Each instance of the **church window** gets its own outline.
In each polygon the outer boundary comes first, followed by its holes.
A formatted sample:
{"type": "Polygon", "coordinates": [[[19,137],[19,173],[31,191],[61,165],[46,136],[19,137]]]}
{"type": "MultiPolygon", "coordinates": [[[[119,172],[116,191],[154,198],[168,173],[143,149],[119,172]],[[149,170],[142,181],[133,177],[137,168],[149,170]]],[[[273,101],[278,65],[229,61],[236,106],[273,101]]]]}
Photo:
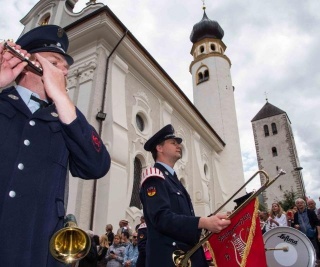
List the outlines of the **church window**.
{"type": "Polygon", "coordinates": [[[205,81],[209,79],[209,72],[207,69],[204,71],[204,75],[203,80],[205,81]]]}
{"type": "Polygon", "coordinates": [[[274,135],[278,133],[277,130],[276,124],[274,123],[271,124],[272,132],[274,135]]]}
{"type": "Polygon", "coordinates": [[[200,53],[204,53],[204,46],[200,46],[200,53]]]}
{"type": "Polygon", "coordinates": [[[277,149],[276,147],[272,147],[272,153],[273,157],[274,157],[278,156],[277,149]]]}
{"type": "Polygon", "coordinates": [[[143,119],[141,115],[139,114],[137,114],[136,117],[136,124],[138,128],[142,133],[145,128],[145,124],[143,119]]]}
{"type": "Polygon", "coordinates": [[[199,71],[198,69],[197,80],[197,84],[201,83],[205,81],[209,80],[209,71],[206,66],[203,66],[199,71]]]}
{"type": "Polygon", "coordinates": [[[269,130],[268,125],[264,125],[264,131],[265,137],[269,136],[269,130]]]}
{"type": "Polygon", "coordinates": [[[143,208],[142,207],[139,196],[139,190],[141,177],[142,169],[142,164],[139,158],[137,157],[135,157],[134,162],[134,176],[132,192],[131,196],[130,207],[135,207],[139,209],[143,208]]]}
{"type": "Polygon", "coordinates": [[[216,48],[215,44],[211,44],[210,47],[213,52],[214,50],[215,52],[216,48]]]}
{"type": "Polygon", "coordinates": [[[51,17],[50,14],[46,14],[46,16],[45,14],[39,22],[39,25],[45,25],[49,24],[50,18],[51,17]]]}

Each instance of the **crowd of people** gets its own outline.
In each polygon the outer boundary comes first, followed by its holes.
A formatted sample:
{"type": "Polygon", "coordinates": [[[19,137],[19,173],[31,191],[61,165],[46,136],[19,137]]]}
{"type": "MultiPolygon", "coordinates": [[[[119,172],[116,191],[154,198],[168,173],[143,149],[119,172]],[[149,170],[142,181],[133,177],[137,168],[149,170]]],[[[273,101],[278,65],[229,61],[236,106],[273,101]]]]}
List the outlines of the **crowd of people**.
{"type": "Polygon", "coordinates": [[[284,212],[280,204],[278,203],[273,203],[270,211],[259,211],[260,222],[260,226],[263,234],[275,228],[280,226],[285,227],[292,227],[300,231],[306,235],[311,242],[315,250],[317,259],[317,264],[320,264],[320,207],[318,210],[316,207],[316,202],[312,199],[307,199],[307,201],[301,198],[295,199],[295,205],[290,209],[284,212]]]}
{"type": "Polygon", "coordinates": [[[127,267],[145,267],[145,244],[147,235],[146,232],[146,226],[143,215],[141,218],[141,223],[136,226],[134,231],[130,226],[127,220],[120,220],[118,230],[114,233],[112,224],[106,224],[106,233],[100,236],[96,235],[90,230],[87,233],[91,239],[91,247],[88,254],[75,265],[78,267],[118,267],[122,266],[127,267]]]}

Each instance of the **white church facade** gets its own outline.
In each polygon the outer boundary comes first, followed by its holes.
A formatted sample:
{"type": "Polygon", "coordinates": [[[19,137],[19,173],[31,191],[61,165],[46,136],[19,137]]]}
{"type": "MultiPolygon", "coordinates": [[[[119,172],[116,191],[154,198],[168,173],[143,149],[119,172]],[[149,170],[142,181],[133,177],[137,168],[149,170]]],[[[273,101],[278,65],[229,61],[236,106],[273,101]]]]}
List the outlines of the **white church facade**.
{"type": "MultiPolygon", "coordinates": [[[[107,6],[93,1],[79,13],[73,13],[72,9],[77,1],[40,0],[21,21],[25,27],[24,32],[44,23],[59,25],[64,28],[70,39],[69,53],[75,60],[68,73],[68,86],[70,97],[100,134],[111,155],[111,169],[106,176],[96,181],[92,180],[87,181],[70,177],[69,182],[69,192],[67,212],[75,214],[80,228],[91,229],[98,234],[104,233],[105,225],[111,223],[117,230],[119,220],[126,218],[133,227],[138,223],[143,211],[138,196],[141,170],[154,164],[151,154],[143,150],[143,146],[147,139],[162,127],[170,123],[174,126],[177,136],[183,138],[183,155],[175,167],[179,178],[188,190],[193,201],[196,215],[205,216],[213,212],[244,183],[243,171],[234,97],[234,88],[232,84],[230,71],[231,61],[225,54],[226,46],[222,41],[223,31],[218,23],[209,19],[205,13],[201,21],[194,26],[191,36],[193,60],[190,65],[194,91],[194,105],[189,99],[125,26],[107,6]]],[[[227,208],[232,209],[235,204],[230,204],[227,208]]]]}

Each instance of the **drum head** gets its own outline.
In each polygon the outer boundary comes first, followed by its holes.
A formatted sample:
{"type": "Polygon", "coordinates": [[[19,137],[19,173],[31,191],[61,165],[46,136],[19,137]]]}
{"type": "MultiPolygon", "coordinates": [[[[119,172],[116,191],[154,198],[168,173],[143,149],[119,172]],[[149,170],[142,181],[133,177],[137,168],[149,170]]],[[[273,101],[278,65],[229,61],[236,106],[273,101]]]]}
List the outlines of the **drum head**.
{"type": "Polygon", "coordinates": [[[315,251],[313,246],[309,238],[300,231],[295,229],[291,227],[277,227],[270,230],[263,235],[265,245],[266,253],[267,265],[270,267],[280,267],[284,266],[297,267],[312,267],[315,265],[316,257],[315,251]],[[280,250],[266,250],[274,248],[286,248],[288,251],[280,250]]]}

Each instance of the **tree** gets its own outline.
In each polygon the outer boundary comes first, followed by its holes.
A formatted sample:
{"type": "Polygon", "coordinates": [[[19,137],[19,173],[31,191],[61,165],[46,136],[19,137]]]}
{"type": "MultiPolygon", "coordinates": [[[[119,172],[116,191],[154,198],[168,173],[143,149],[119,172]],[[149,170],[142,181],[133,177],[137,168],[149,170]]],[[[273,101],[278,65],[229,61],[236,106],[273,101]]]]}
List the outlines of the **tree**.
{"type": "Polygon", "coordinates": [[[293,191],[293,189],[290,190],[292,191],[286,190],[285,189],[283,196],[283,200],[281,201],[279,201],[279,203],[285,212],[286,210],[293,208],[291,207],[295,206],[295,200],[299,197],[298,193],[293,191]]]}

